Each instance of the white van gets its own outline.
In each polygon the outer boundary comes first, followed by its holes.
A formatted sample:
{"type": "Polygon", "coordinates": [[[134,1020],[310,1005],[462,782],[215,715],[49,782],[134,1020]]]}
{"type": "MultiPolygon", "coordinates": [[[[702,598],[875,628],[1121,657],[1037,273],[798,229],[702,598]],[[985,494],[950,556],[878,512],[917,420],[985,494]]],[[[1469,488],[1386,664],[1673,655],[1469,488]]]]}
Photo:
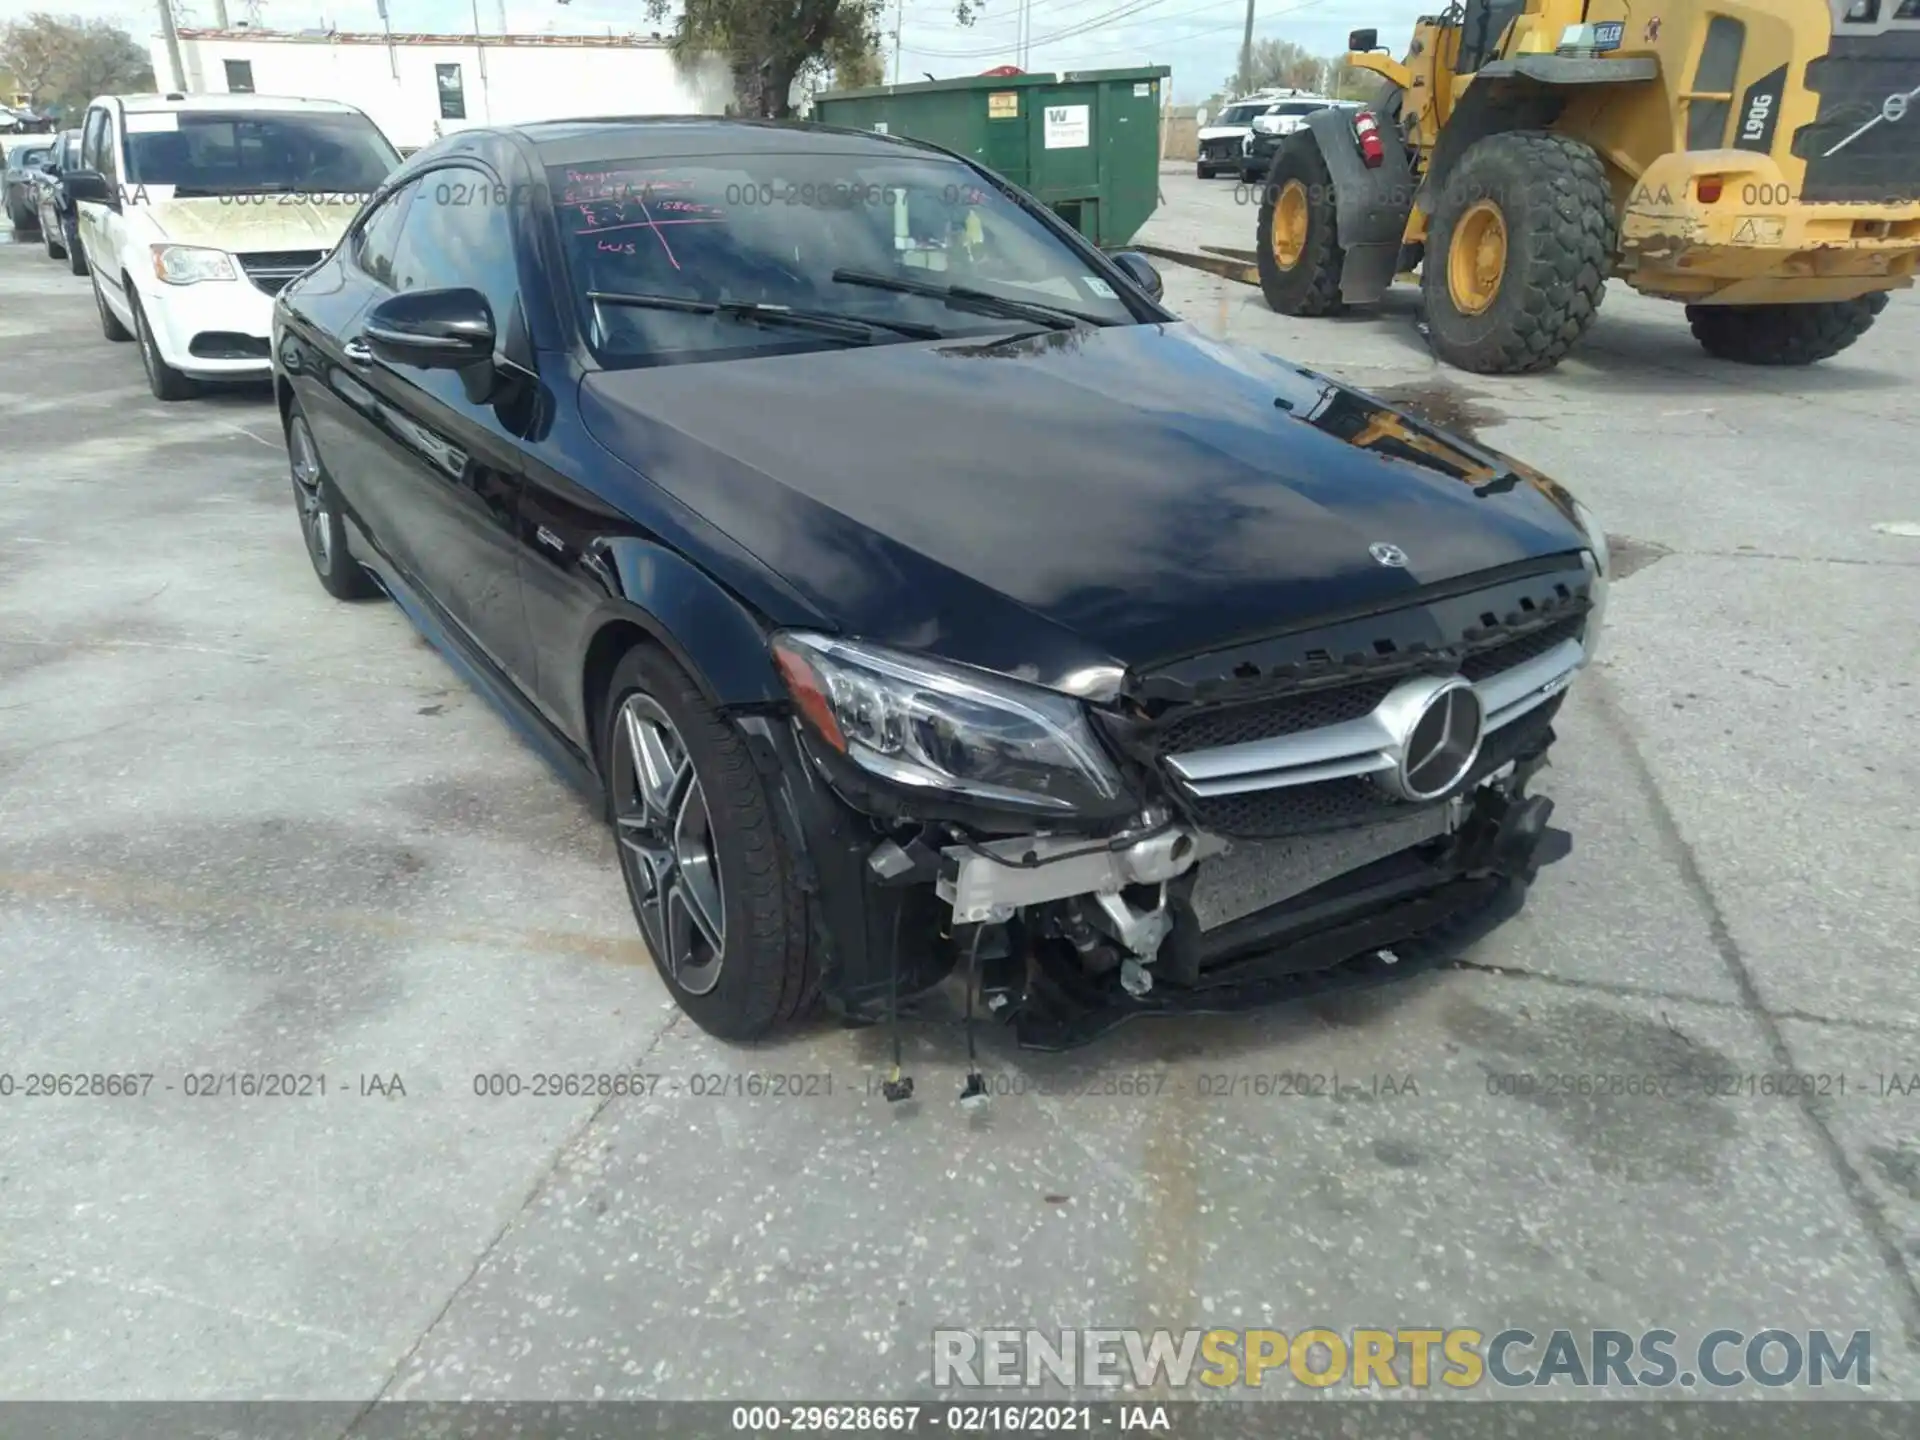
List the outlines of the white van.
{"type": "Polygon", "coordinates": [[[108,96],[91,102],[81,131],[80,168],[66,176],[106,338],[138,341],[151,389],[163,401],[192,395],[196,380],[264,378],[269,375],[272,298],[288,281],[320,261],[336,244],[364,201],[401,162],[395,148],[363,112],[343,103],[253,95],[108,96]]]}

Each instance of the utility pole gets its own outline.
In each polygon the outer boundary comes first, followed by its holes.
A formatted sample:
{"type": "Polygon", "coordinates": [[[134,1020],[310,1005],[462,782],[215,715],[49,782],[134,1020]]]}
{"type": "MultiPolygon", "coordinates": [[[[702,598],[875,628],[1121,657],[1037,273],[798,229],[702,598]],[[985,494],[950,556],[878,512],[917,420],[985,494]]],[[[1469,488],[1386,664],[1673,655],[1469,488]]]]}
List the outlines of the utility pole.
{"type": "Polygon", "coordinates": [[[1252,87],[1252,47],[1256,0],[1247,0],[1247,7],[1240,67],[1240,92],[1245,95],[1252,87]]]}
{"type": "Polygon", "coordinates": [[[214,0],[216,28],[223,31],[230,28],[226,0],[214,0]]]}
{"type": "Polygon", "coordinates": [[[170,89],[177,92],[184,92],[186,85],[184,68],[176,26],[170,0],[158,0],[158,9],[169,60],[172,82],[170,89]]]}
{"type": "Polygon", "coordinates": [[[903,23],[904,0],[898,0],[896,7],[896,21],[893,34],[894,47],[893,62],[893,76],[892,83],[897,86],[900,80],[901,42],[903,23]]]}

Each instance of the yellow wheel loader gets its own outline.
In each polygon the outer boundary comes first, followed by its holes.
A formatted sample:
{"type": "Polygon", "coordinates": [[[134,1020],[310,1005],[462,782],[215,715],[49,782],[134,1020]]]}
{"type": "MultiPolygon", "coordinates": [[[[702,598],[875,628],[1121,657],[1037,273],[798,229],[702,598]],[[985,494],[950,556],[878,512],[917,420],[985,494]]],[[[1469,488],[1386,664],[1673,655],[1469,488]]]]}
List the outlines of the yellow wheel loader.
{"type": "Polygon", "coordinates": [[[1682,301],[1696,339],[1714,356],[1753,364],[1804,365],[1852,345],[1886,305],[1888,291],[1911,286],[1920,256],[1920,0],[1470,0],[1418,21],[1404,61],[1379,52],[1375,30],[1353,31],[1347,62],[1385,80],[1372,105],[1320,110],[1277,151],[1261,196],[1256,247],[1264,297],[1281,314],[1319,315],[1378,300],[1398,274],[1418,269],[1431,345],[1444,361],[1478,373],[1523,373],[1556,365],[1592,324],[1611,276],[1646,294],[1682,301]]]}

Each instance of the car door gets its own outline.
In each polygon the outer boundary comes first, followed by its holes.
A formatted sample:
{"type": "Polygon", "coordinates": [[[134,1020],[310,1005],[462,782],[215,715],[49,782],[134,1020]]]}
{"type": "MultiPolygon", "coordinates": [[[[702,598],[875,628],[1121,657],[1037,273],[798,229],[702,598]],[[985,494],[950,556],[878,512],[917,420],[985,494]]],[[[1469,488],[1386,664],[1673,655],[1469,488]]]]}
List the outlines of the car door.
{"type": "MultiPolygon", "coordinates": [[[[368,439],[372,463],[363,483],[377,494],[392,558],[476,648],[524,692],[533,692],[535,676],[517,569],[515,525],[524,476],[519,420],[505,404],[471,402],[456,372],[423,369],[381,360],[361,342],[348,348],[357,376],[376,399],[368,439]]],[[[473,288],[486,297],[503,340],[514,322],[521,301],[517,240],[506,203],[510,188],[472,161],[432,169],[418,179],[401,223],[389,278],[374,277],[377,294],[357,322],[361,326],[384,295],[431,289],[473,288]]]]}
{"type": "MultiPolygon", "coordinates": [[[[119,239],[122,222],[119,203],[84,202],[76,205],[77,225],[84,250],[92,267],[95,281],[122,312],[128,310],[123,294],[119,239]]],[[[89,109],[82,133],[82,168],[99,172],[111,195],[121,195],[118,134],[113,111],[104,104],[89,109]]]]}
{"type": "Polygon", "coordinates": [[[353,222],[332,256],[284,294],[284,331],[280,340],[280,361],[306,414],[319,456],[351,516],[385,556],[393,557],[398,543],[386,446],[382,440],[384,401],[369,386],[361,364],[349,359],[348,343],[355,340],[363,314],[371,304],[391,293],[392,264],[404,215],[419,185],[414,181],[376,200],[353,222]]]}

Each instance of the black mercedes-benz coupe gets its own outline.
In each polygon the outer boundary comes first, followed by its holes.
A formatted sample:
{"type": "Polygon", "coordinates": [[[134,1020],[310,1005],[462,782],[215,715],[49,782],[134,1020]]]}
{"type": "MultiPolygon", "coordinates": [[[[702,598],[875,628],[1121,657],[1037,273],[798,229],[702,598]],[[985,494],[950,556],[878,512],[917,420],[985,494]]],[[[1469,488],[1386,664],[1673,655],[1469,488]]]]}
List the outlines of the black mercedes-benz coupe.
{"type": "Polygon", "coordinates": [[[1564,689],[1597,643],[1609,566],[1601,530],[1545,477],[1291,363],[1210,339],[1160,306],[1158,276],[1140,255],[1105,256],[1023,191],[950,152],[877,134],[704,118],[560,122],[463,132],[413,156],[371,199],[336,252],[279,294],[273,352],[295,496],[315,572],[338,598],[386,594],[606,810],[640,928],[675,999],[711,1033],[752,1038],[821,1000],[852,1020],[884,1020],[955,974],[1028,1045],[1070,1045],[1129,1015],[1230,1008],[1407,973],[1435,934],[1525,888],[1551,803],[1528,793],[1564,689]]]}

